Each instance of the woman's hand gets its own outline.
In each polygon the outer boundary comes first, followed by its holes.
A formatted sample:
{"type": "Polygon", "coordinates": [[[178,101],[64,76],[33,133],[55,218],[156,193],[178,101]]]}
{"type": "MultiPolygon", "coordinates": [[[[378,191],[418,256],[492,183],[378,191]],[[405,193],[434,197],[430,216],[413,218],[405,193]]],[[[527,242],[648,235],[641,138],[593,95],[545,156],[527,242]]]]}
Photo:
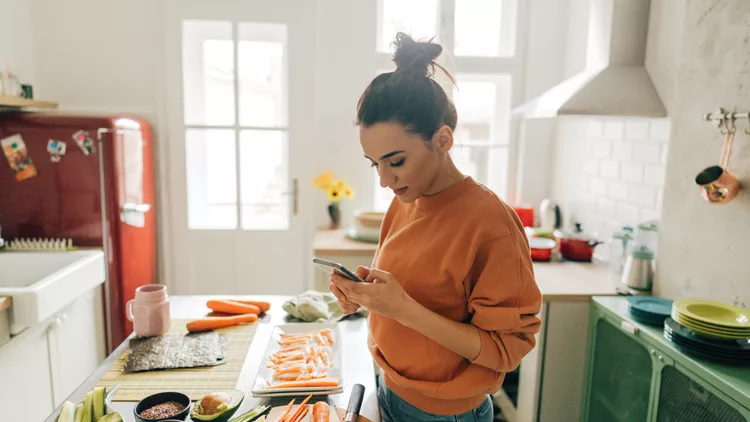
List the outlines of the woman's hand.
{"type": "Polygon", "coordinates": [[[371,269],[364,279],[367,283],[358,283],[335,274],[331,275],[332,290],[337,287],[338,293],[342,293],[347,302],[358,304],[375,313],[395,320],[403,324],[403,322],[417,304],[404,290],[399,282],[390,273],[376,269],[371,269]]]}
{"type": "MultiPolygon", "coordinates": [[[[359,309],[360,305],[349,300],[339,288],[333,282],[333,276],[339,277],[333,272],[329,279],[332,283],[330,286],[330,290],[338,300],[339,306],[344,315],[353,314],[359,309]]],[[[358,266],[355,273],[359,278],[364,280],[370,275],[370,268],[363,266],[358,266]]]]}

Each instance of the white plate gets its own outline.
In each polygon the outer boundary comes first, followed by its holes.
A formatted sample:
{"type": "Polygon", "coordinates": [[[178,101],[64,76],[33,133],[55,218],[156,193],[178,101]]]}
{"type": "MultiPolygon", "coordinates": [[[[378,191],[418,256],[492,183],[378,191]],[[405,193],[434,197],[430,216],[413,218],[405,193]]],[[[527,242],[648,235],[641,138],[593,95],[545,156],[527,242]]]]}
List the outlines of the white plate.
{"type": "Polygon", "coordinates": [[[330,395],[343,394],[343,387],[341,387],[331,390],[309,391],[310,390],[300,391],[284,391],[273,393],[275,392],[253,392],[253,398],[265,398],[288,397],[298,397],[301,395],[326,396],[330,395]]]}
{"type": "Polygon", "coordinates": [[[340,333],[338,324],[320,323],[294,323],[275,326],[262,360],[251,392],[256,396],[276,397],[285,393],[293,395],[308,394],[336,394],[342,392],[343,387],[342,380],[342,349],[341,345],[342,337],[340,333]],[[282,334],[296,334],[322,330],[324,329],[332,329],[334,337],[334,343],[330,348],[333,367],[328,370],[328,378],[335,378],[339,380],[339,387],[323,387],[280,388],[266,389],[269,382],[273,385],[283,382],[273,380],[273,370],[267,367],[271,362],[269,357],[282,348],[278,343],[282,334]]]}

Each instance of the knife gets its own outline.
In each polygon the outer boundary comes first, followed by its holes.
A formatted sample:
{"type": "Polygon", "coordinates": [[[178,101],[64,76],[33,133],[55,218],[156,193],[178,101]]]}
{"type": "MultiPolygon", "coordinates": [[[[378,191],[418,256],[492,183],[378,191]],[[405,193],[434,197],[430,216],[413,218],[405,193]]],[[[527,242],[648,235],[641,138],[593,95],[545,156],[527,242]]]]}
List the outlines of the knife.
{"type": "Polygon", "coordinates": [[[355,384],[352,389],[352,391],[348,405],[345,417],[343,422],[357,422],[358,420],[359,414],[363,400],[365,389],[363,385],[359,384],[355,384]]]}

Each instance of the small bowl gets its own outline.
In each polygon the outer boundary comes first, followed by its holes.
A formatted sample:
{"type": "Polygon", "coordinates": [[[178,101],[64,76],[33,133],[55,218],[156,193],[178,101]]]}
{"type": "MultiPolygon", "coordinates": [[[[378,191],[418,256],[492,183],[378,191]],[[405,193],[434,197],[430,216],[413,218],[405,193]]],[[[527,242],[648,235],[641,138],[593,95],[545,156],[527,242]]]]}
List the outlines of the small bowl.
{"type": "Polygon", "coordinates": [[[188,396],[180,392],[160,392],[147,397],[138,402],[133,411],[136,421],[141,422],[161,422],[177,420],[180,421],[184,421],[190,412],[192,402],[188,396]],[[163,418],[154,419],[144,418],[139,415],[141,412],[154,406],[169,401],[174,401],[182,404],[186,406],[182,411],[175,415],[163,418]]]}
{"type": "Polygon", "coordinates": [[[382,224],[385,214],[381,212],[363,211],[355,211],[355,217],[358,223],[363,227],[377,229],[379,229],[382,224]]]}

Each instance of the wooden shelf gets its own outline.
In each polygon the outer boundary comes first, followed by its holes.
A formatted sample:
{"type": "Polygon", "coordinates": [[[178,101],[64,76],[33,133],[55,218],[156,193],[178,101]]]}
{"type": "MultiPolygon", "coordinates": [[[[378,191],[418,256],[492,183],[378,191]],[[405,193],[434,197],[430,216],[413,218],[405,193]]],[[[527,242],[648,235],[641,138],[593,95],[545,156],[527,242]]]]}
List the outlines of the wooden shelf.
{"type": "Polygon", "coordinates": [[[38,108],[55,109],[59,106],[56,102],[44,101],[22,98],[20,97],[6,96],[0,95],[0,108],[4,107],[23,108],[38,108]]]}

